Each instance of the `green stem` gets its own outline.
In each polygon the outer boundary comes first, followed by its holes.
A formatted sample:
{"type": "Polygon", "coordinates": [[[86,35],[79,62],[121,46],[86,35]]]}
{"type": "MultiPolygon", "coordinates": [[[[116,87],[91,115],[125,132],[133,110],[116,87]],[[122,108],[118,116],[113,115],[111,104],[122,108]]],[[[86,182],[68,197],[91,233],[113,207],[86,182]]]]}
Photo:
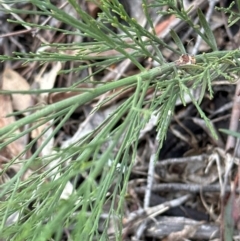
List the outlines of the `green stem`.
{"type": "Polygon", "coordinates": [[[32,123],[41,118],[49,115],[53,113],[76,104],[77,102],[79,107],[80,106],[105,93],[114,89],[136,83],[138,78],[142,78],[143,80],[150,79],[162,74],[167,71],[171,70],[175,64],[173,62],[162,67],[157,67],[151,70],[142,72],[137,75],[128,77],[115,82],[112,82],[96,88],[91,91],[87,92],[81,94],[47,106],[43,109],[36,112],[9,125],[5,127],[0,130],[0,135],[3,135],[7,133],[16,131],[20,127],[25,125],[29,123],[32,123]]]}

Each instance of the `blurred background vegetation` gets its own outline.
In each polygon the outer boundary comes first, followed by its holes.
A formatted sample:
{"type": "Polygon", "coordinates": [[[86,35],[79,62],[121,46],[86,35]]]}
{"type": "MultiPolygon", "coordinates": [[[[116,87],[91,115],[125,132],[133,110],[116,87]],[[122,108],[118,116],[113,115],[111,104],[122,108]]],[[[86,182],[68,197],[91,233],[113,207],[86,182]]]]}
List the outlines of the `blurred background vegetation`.
{"type": "Polygon", "coordinates": [[[0,82],[0,194],[1,198],[0,209],[1,240],[159,240],[238,240],[239,221],[238,170],[239,150],[238,146],[239,94],[239,36],[240,1],[136,0],[129,1],[85,0],[52,1],[29,0],[25,1],[0,1],[0,19],[1,23],[0,42],[1,77],[0,82]]]}

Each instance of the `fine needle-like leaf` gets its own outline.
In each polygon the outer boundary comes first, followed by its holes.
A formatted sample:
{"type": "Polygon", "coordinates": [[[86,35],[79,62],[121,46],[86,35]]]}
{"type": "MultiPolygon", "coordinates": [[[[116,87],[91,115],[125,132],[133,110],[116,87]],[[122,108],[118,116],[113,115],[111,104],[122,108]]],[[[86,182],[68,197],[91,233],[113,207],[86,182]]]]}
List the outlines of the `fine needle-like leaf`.
{"type": "Polygon", "coordinates": [[[179,50],[180,50],[182,54],[186,54],[186,51],[184,46],[181,40],[177,34],[172,28],[170,32],[172,39],[173,37],[173,39],[179,50]]]}
{"type": "Polygon", "coordinates": [[[201,9],[198,9],[198,14],[201,25],[203,27],[206,37],[204,40],[207,42],[212,49],[213,51],[217,51],[218,49],[216,41],[213,33],[208,23],[205,18],[204,14],[202,13],[201,9]]]}
{"type": "MultiPolygon", "coordinates": [[[[71,97],[63,98],[58,102],[47,103],[39,108],[37,104],[28,109],[5,114],[17,120],[0,128],[0,151],[26,136],[26,142],[19,152],[11,158],[5,158],[1,166],[1,177],[8,177],[0,186],[1,191],[0,220],[1,225],[0,238],[4,240],[30,240],[43,241],[48,240],[61,241],[65,232],[70,240],[109,240],[109,231],[113,230],[114,240],[121,240],[123,236],[122,221],[125,217],[127,193],[129,189],[129,180],[132,169],[139,157],[139,152],[141,133],[151,118],[155,118],[154,126],[158,134],[148,139],[157,139],[156,153],[160,153],[169,129],[177,102],[180,97],[184,106],[188,105],[187,96],[195,107],[214,137],[216,137],[213,126],[201,108],[200,104],[207,90],[213,97],[212,81],[220,76],[228,79],[231,75],[239,72],[240,54],[239,50],[231,51],[219,51],[213,33],[202,12],[192,5],[188,10],[184,10],[184,1],[168,0],[143,1],[143,12],[146,16],[144,24],[140,25],[136,18],[131,17],[119,1],[92,1],[98,12],[97,16],[90,15],[76,0],[69,0],[67,8],[62,8],[52,3],[57,1],[30,0],[24,1],[1,1],[1,8],[10,15],[9,26],[23,28],[36,34],[37,44],[26,54],[21,48],[21,43],[15,48],[17,52],[0,55],[0,61],[16,61],[24,64],[23,68],[37,66],[31,69],[33,76],[38,70],[38,66],[60,61],[65,67],[58,73],[58,77],[74,73],[77,77],[66,78],[74,81],[69,87],[23,91],[12,91],[0,90],[0,95],[30,94],[37,103],[40,94],[63,94],[69,92],[71,97]],[[156,21],[152,17],[157,12],[166,15],[172,14],[190,26],[214,51],[196,56],[196,63],[182,63],[175,61],[182,53],[187,57],[186,42],[183,43],[177,30],[171,30],[170,34],[175,44],[171,44],[157,35],[156,26],[162,16],[156,21]],[[74,114],[80,112],[80,117],[72,124],[75,133],[76,121],[81,133],[70,141],[71,130],[65,135],[65,125],[74,114]],[[97,114],[111,104],[114,110],[89,131],[85,131],[86,123],[94,122],[97,114]],[[197,12],[204,33],[192,22],[192,14],[197,12]],[[120,72],[119,67],[126,59],[129,65],[125,66],[128,70],[134,66],[133,71],[120,72]],[[193,97],[191,89],[202,87],[200,96],[198,100],[193,97]],[[55,137],[64,132],[63,144],[55,137]],[[68,40],[77,39],[77,42],[63,43],[65,36],[68,40]],[[17,164],[17,171],[10,177],[11,169],[17,164]],[[59,38],[55,43],[54,38],[48,38],[50,33],[59,38]],[[42,130],[35,136],[31,134],[38,129],[42,130]],[[18,4],[28,4],[21,9],[18,4]],[[45,149],[50,149],[49,154],[44,154],[45,149]],[[37,49],[39,42],[43,42],[42,46],[37,49]],[[41,24],[46,18],[50,22],[41,24]],[[173,57],[170,61],[165,55],[173,57]],[[104,79],[106,73],[111,77],[104,79]],[[24,20],[17,15],[28,18],[24,20]],[[68,194],[63,197],[67,188],[68,194]],[[102,223],[102,215],[106,219],[102,223]],[[100,226],[105,226],[102,231],[100,226]],[[84,115],[86,111],[86,121],[84,115]]],[[[224,131],[239,138],[237,133],[224,131]]]]}

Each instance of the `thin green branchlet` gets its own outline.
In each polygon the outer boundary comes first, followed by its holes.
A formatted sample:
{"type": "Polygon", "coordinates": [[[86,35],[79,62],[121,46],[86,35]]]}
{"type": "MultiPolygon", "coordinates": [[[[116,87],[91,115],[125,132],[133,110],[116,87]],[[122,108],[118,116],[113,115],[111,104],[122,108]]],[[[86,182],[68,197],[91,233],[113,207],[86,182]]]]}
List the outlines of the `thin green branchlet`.
{"type": "MultiPolygon", "coordinates": [[[[69,30],[34,23],[11,20],[8,24],[18,24],[43,31],[50,30],[67,35],[78,36],[89,39],[89,42],[43,44],[43,47],[49,46],[48,50],[34,53],[13,53],[9,56],[0,56],[0,61],[21,61],[26,64],[31,62],[44,63],[51,63],[55,61],[78,63],[71,69],[62,70],[59,74],[67,74],[71,72],[80,72],[91,68],[94,72],[85,78],[81,79],[68,88],[55,88],[50,90],[10,91],[0,90],[0,94],[35,94],[55,92],[79,92],[79,94],[56,103],[31,109],[32,113],[0,129],[0,149],[6,148],[9,144],[29,134],[41,125],[52,122],[39,136],[30,142],[21,153],[2,168],[2,174],[6,174],[10,167],[19,162],[23,163],[19,171],[5,183],[1,183],[1,204],[0,208],[1,238],[8,240],[33,240],[40,241],[53,239],[60,240],[63,230],[71,230],[69,240],[108,240],[107,230],[99,231],[99,222],[107,201],[111,202],[106,224],[116,222],[116,240],[121,238],[122,222],[125,196],[132,167],[137,156],[140,133],[153,115],[157,115],[158,119],[156,124],[158,148],[156,153],[159,153],[164,142],[178,98],[186,106],[186,95],[190,97],[194,106],[214,137],[218,138],[210,121],[201,108],[201,103],[207,90],[213,99],[212,81],[220,76],[232,80],[232,73],[239,74],[240,60],[240,51],[219,51],[213,34],[201,11],[196,12],[205,31],[204,35],[191,19],[191,9],[184,10],[182,1],[169,0],[165,1],[155,0],[149,4],[144,0],[142,8],[151,31],[138,24],[117,1],[94,1],[102,11],[96,19],[83,10],[75,0],[68,1],[77,18],[47,1],[37,0],[24,1],[33,5],[36,10],[27,10],[17,9],[14,4],[20,1],[1,1],[10,4],[11,13],[35,15],[42,17],[50,16],[66,26],[70,26],[69,30]],[[75,110],[91,102],[96,98],[104,95],[108,96],[94,108],[91,115],[117,96],[123,90],[131,90],[131,94],[121,101],[109,116],[92,131],[64,148],[55,148],[51,155],[41,156],[42,151],[56,136],[75,110]],[[150,9],[161,9],[164,5],[168,11],[158,11],[164,15],[174,14],[201,36],[212,51],[194,56],[188,54],[176,31],[172,30],[170,34],[176,48],[169,45],[166,41],[158,38],[154,29],[154,22],[151,18],[150,9]],[[99,81],[99,75],[109,67],[120,63],[127,59],[131,60],[131,64],[138,70],[134,75],[107,82],[99,81]],[[47,131],[54,127],[53,132],[33,153],[27,160],[21,158],[31,150],[47,131]],[[180,56],[176,61],[168,63],[161,51],[161,46],[180,56]],[[62,199],[61,195],[67,183],[73,183],[74,190],[67,199],[62,199]],[[147,58],[154,60],[160,65],[150,69],[145,68],[143,60],[147,58]],[[200,87],[201,93],[197,101],[192,95],[190,90],[200,87]],[[24,175],[31,167],[35,167],[29,179],[24,179],[24,175]],[[91,88],[77,88],[80,83],[91,84],[91,88]],[[154,93],[150,99],[145,98],[150,87],[154,93]],[[8,225],[11,215],[16,215],[16,220],[8,225]],[[31,126],[20,133],[16,132],[27,125],[31,126]],[[103,55],[108,51],[113,51],[114,55],[103,55]],[[48,169],[48,165],[57,160],[57,163],[48,169]]],[[[25,111],[14,113],[24,115],[25,111]]]]}

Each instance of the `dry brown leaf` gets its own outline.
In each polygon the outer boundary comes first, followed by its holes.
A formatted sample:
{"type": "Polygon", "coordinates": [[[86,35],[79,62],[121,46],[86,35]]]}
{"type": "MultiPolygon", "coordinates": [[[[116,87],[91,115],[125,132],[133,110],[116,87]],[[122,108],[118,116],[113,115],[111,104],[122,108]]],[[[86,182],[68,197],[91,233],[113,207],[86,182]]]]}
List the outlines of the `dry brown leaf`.
{"type": "Polygon", "coordinates": [[[16,119],[12,116],[10,117],[6,117],[7,115],[12,113],[13,111],[12,106],[11,99],[9,95],[0,95],[0,127],[1,128],[5,126],[14,122],[15,120],[16,119]]]}
{"type": "MultiPolygon", "coordinates": [[[[41,73],[37,76],[36,77],[35,81],[41,90],[42,89],[52,89],[54,86],[56,78],[58,73],[61,69],[62,67],[61,62],[56,62],[55,64],[54,62],[52,69],[48,72],[43,74],[41,73]]],[[[42,93],[40,96],[43,101],[47,101],[46,100],[48,96],[48,93],[42,93]]],[[[45,65],[43,68],[45,69],[45,65]]]]}
{"type": "MultiPolygon", "coordinates": [[[[2,89],[5,90],[13,91],[22,90],[28,90],[31,88],[30,87],[27,81],[15,71],[11,69],[8,68],[4,70],[2,78],[3,78],[3,84],[2,89]]],[[[13,102],[12,101],[13,109],[21,111],[22,110],[24,110],[33,105],[33,103],[31,95],[16,94],[12,94],[12,98],[13,102]]]]}
{"type": "Polygon", "coordinates": [[[183,230],[176,232],[172,233],[167,237],[167,241],[183,241],[187,238],[189,238],[193,237],[195,233],[197,230],[198,226],[196,225],[197,226],[186,225],[183,229],[183,230]]]}
{"type": "Polygon", "coordinates": [[[97,12],[98,13],[100,9],[99,8],[95,3],[91,2],[89,2],[87,1],[86,3],[89,15],[93,17],[94,18],[98,17],[97,16],[97,12]]]}
{"type": "Polygon", "coordinates": [[[48,99],[50,104],[58,102],[71,97],[81,94],[81,92],[62,92],[58,93],[51,93],[50,92],[49,97],[48,99]]]}
{"type": "Polygon", "coordinates": [[[175,19],[176,19],[175,15],[170,15],[170,17],[164,21],[160,23],[157,25],[156,24],[155,30],[157,35],[161,34],[164,30],[165,32],[165,29],[169,27],[170,23],[175,19]]]}
{"type": "MultiPolygon", "coordinates": [[[[13,113],[11,100],[10,96],[4,95],[0,95],[0,104],[1,102],[0,109],[0,128],[2,128],[12,123],[14,123],[15,119],[13,116],[9,117],[6,117],[7,115],[13,113]]],[[[18,154],[21,149],[16,142],[9,144],[8,147],[4,148],[0,150],[0,163],[2,163],[3,159],[11,159],[13,156],[18,154]]]]}
{"type": "MultiPolygon", "coordinates": [[[[13,112],[11,100],[10,96],[6,95],[0,95],[0,128],[2,128],[12,123],[14,123],[15,119],[13,116],[9,117],[5,117],[8,115],[12,113],[13,112]]],[[[2,168],[2,164],[7,162],[14,157],[20,154],[23,149],[22,140],[20,139],[18,139],[0,150],[0,168],[2,168]]],[[[14,167],[15,166],[11,167],[14,168],[14,167]]],[[[0,181],[1,183],[1,179],[0,181]]]]}

